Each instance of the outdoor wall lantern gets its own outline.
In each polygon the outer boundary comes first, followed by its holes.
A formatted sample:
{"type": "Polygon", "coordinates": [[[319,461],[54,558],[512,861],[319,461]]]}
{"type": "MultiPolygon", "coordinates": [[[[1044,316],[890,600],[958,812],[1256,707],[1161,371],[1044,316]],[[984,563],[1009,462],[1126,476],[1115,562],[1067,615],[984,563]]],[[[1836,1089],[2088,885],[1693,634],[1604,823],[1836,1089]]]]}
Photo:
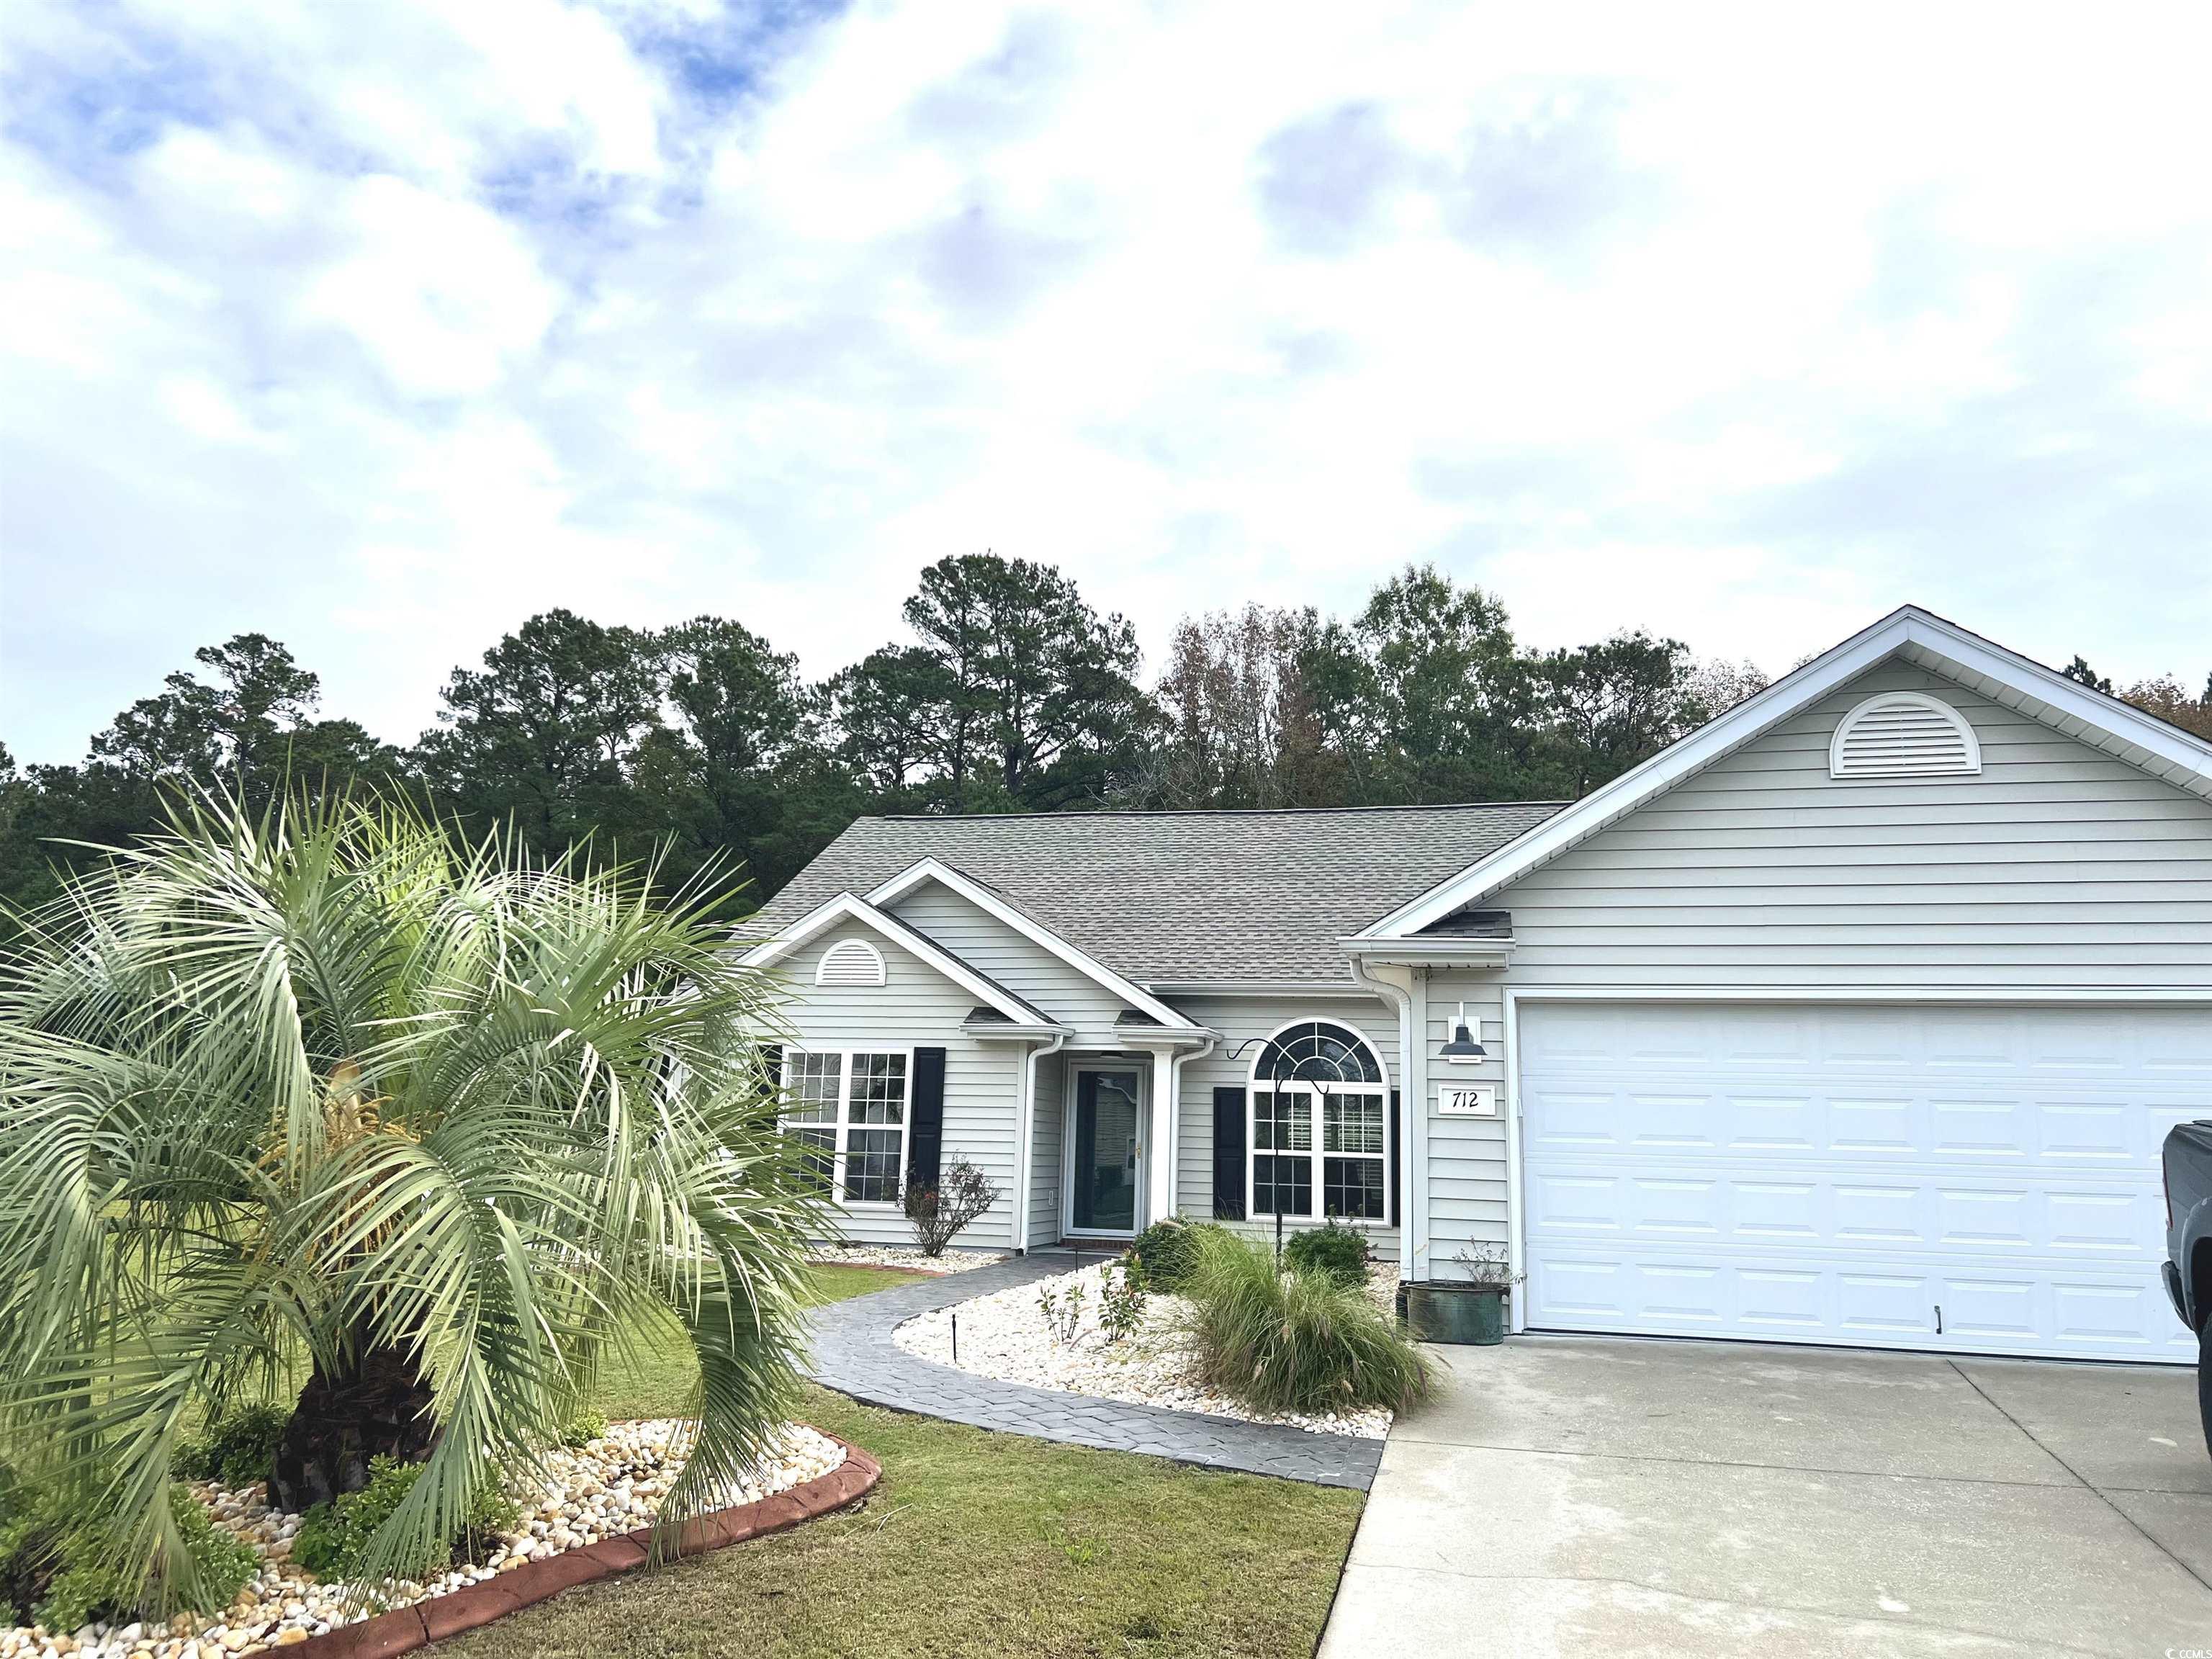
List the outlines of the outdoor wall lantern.
{"type": "Polygon", "coordinates": [[[1450,1040],[1441,1047],[1438,1052],[1443,1060],[1454,1064],[1474,1064],[1486,1058],[1486,1050],[1473,1034],[1466,1016],[1465,1002],[1459,1003],[1459,1018],[1450,1040]]]}

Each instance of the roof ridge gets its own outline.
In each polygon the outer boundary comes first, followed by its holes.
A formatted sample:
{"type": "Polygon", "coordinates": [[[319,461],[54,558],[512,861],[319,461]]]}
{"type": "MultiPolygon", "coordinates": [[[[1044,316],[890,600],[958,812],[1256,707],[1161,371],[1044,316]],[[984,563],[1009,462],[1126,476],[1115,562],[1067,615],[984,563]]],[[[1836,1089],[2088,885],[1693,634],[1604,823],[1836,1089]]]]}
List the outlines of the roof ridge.
{"type": "Polygon", "coordinates": [[[986,821],[1024,822],[1054,819],[1127,820],[1135,818],[1188,817],[1211,819],[1237,817],[1335,816],[1412,811],[1500,811],[1516,808],[1562,807],[1573,804],[1566,799],[1483,802],[1401,803],[1337,807],[1059,810],[1030,812],[951,813],[890,813],[863,815],[854,822],[914,823],[939,824],[986,821]]]}

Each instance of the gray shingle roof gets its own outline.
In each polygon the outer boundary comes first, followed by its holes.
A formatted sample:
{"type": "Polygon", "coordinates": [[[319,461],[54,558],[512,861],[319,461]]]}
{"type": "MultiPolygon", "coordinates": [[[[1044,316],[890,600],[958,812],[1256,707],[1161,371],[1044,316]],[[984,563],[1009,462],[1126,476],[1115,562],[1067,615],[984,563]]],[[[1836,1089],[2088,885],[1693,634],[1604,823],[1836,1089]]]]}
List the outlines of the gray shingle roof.
{"type": "Polygon", "coordinates": [[[1348,969],[1337,943],[1556,813],[1562,803],[1510,803],[1299,811],[1048,814],[960,817],[860,818],[739,929],[747,937],[771,933],[843,890],[861,894],[931,855],[998,891],[1038,923],[1139,983],[1249,981],[1342,983],[1348,969]]]}

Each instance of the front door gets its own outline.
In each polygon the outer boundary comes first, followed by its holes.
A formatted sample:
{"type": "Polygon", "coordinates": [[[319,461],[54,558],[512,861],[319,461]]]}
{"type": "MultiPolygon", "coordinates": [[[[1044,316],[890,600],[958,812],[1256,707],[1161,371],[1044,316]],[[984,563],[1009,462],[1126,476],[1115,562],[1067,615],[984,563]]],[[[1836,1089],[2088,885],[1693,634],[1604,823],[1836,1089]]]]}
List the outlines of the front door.
{"type": "Polygon", "coordinates": [[[1135,1232],[1140,1177],[1141,1072],[1138,1068],[1100,1067],[1079,1070],[1073,1120],[1068,1232],[1085,1234],[1131,1235],[1135,1232]]]}

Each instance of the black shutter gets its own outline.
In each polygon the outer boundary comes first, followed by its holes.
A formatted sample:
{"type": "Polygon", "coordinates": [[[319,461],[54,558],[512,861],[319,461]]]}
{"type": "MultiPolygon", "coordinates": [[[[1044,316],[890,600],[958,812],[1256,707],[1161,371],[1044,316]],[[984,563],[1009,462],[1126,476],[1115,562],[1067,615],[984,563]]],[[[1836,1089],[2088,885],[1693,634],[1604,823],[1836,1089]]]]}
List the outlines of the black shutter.
{"type": "Polygon", "coordinates": [[[1401,1091],[1394,1089],[1390,1091],[1389,1120],[1386,1128],[1386,1146],[1388,1149],[1386,1183],[1387,1187],[1388,1224],[1395,1226],[1400,1223],[1401,1121],[1401,1091]]]}
{"type": "Polygon", "coordinates": [[[1213,1215],[1217,1219],[1242,1220],[1245,1218],[1247,1122],[1247,1092],[1243,1087],[1218,1086],[1213,1090],[1213,1215]]]}
{"type": "Polygon", "coordinates": [[[934,1188],[939,1181],[946,1051],[943,1047],[925,1047],[914,1049],[909,1105],[909,1122],[907,1179],[909,1185],[934,1188]]]}

